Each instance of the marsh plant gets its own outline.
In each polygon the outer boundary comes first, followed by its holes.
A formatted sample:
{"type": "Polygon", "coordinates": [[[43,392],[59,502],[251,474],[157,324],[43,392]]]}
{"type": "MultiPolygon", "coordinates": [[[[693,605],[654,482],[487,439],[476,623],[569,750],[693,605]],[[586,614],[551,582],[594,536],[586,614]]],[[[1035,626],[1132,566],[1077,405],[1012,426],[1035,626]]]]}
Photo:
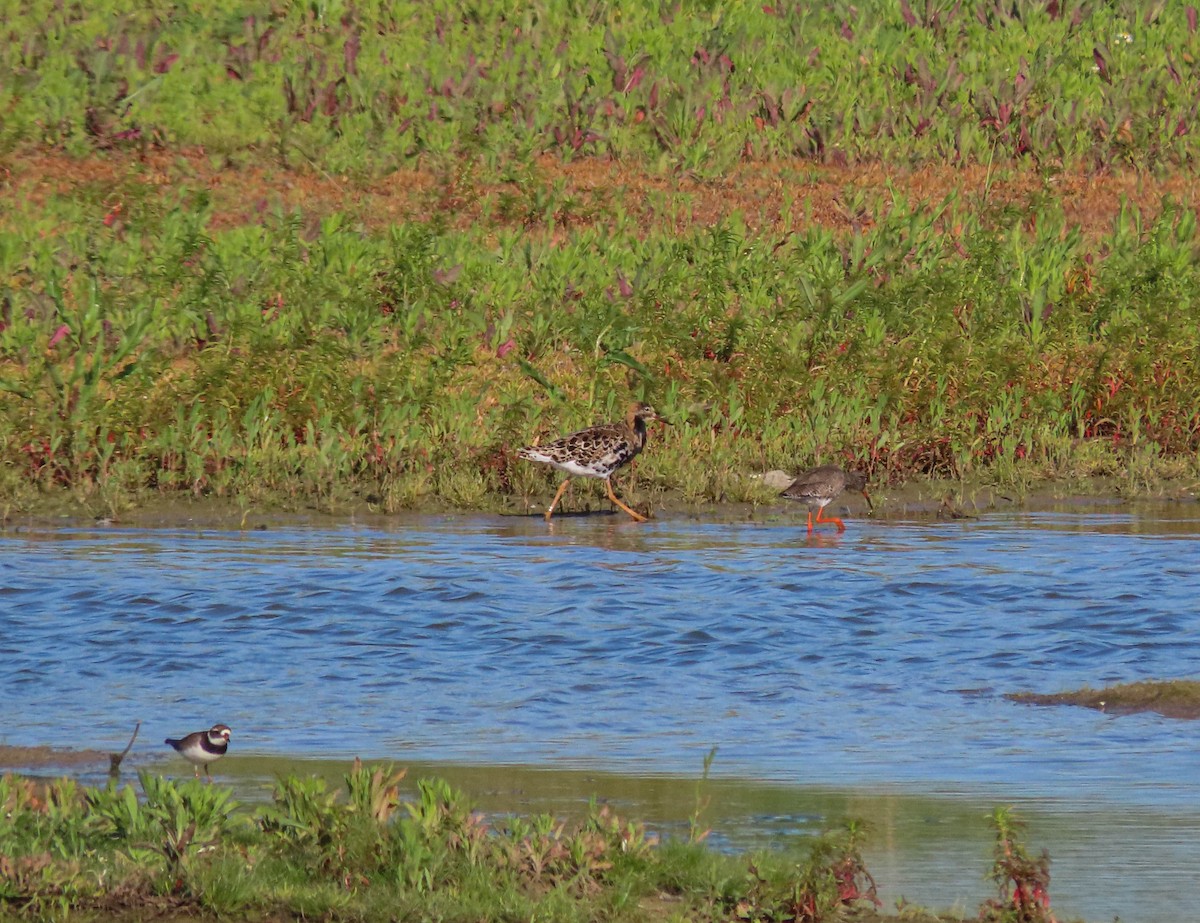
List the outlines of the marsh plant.
{"type": "MultiPolygon", "coordinates": [[[[1197,157],[1195,58],[1200,55],[1195,9],[1186,5],[1019,4],[1005,7],[868,2],[855,5],[756,4],[667,7],[625,1],[584,7],[547,2],[483,5],[469,14],[450,2],[265,7],[232,1],[213,17],[180,5],[149,8],[126,0],[70,6],[38,0],[14,9],[0,54],[4,91],[0,151],[31,143],[59,146],[73,153],[200,146],[223,158],[260,150],[279,162],[344,175],[384,172],[412,162],[480,156],[494,172],[544,154],[567,159],[604,155],[712,177],[742,159],[798,158],[839,164],[864,159],[962,163],[1014,159],[1095,168],[1189,163],[1197,157]]],[[[518,207],[539,222],[562,212],[536,199],[518,207]]],[[[469,194],[469,177],[457,176],[448,196],[469,194]]]]}
{"type": "MultiPolygon", "coordinates": [[[[878,906],[875,881],[862,860],[865,825],[850,820],[788,852],[736,856],[714,851],[688,839],[661,840],[642,824],[617,816],[608,806],[594,803],[573,822],[548,815],[487,819],[441,779],[425,779],[404,787],[404,773],[389,765],[365,766],[356,762],[337,789],[320,779],[289,776],[278,778],[269,804],[237,805],[226,788],[191,780],[177,783],[142,772],[137,785],[82,788],[72,781],[36,782],[12,776],[0,776],[0,914],[32,919],[55,913],[116,911],[132,907],[223,915],[321,916],[331,920],[383,920],[411,914],[458,920],[498,920],[533,916],[552,920],[645,918],[646,908],[667,901],[673,912],[695,920],[818,921],[837,919],[849,907],[868,915],[878,906]]],[[[1034,923],[1052,920],[1042,893],[1044,865],[1026,856],[1015,840],[1012,814],[1001,810],[996,874],[1002,895],[982,908],[982,919],[1034,923]]]]}
{"type": "Polygon", "coordinates": [[[514,447],[619,416],[631,399],[648,399],[674,421],[625,477],[633,503],[672,494],[689,503],[774,499],[751,474],[833,460],[866,471],[876,483],[933,477],[1022,488],[1041,480],[1111,477],[1129,494],[1200,476],[1200,245],[1188,171],[1200,153],[1195,121],[1200,46],[1195,9],[1185,4],[850,5],[744,4],[686,10],[635,3],[484,5],[466,15],[455,3],[226,5],[213,17],[181,5],[34,2],[13,10],[0,41],[0,151],[12,152],[0,189],[0,512],[59,497],[111,516],[148,496],[233,498],[243,505],[500,508],[521,506],[553,488],[553,475],[516,462],[514,447]],[[1086,232],[1060,192],[1074,182],[1121,176],[1156,193],[1128,200],[1086,232]],[[948,164],[983,181],[926,189],[920,168],[948,164]],[[841,175],[847,182],[823,215],[806,190],[841,175]]]}
{"type": "Polygon", "coordinates": [[[1031,855],[1024,844],[1022,834],[1025,823],[1008,807],[997,807],[991,815],[990,820],[996,834],[995,855],[991,876],[998,888],[997,897],[985,902],[981,908],[979,919],[985,923],[1057,923],[1052,911],[1049,892],[1050,878],[1050,858],[1046,850],[1037,856],[1031,855]]]}
{"type": "Polygon", "coordinates": [[[563,233],[553,246],[486,228],[434,233],[417,223],[374,235],[331,220],[303,231],[286,215],[257,227],[211,232],[198,254],[187,235],[187,209],[148,214],[127,232],[76,240],[53,229],[91,220],[79,202],[61,200],[0,228],[11,245],[6,298],[12,319],[0,328],[0,493],[15,507],[58,492],[94,506],[116,508],[148,494],[221,497],[335,509],[365,502],[389,511],[423,504],[492,509],[553,490],[554,476],[518,462],[515,447],[621,415],[631,395],[646,395],[677,425],[651,436],[651,447],[624,478],[635,501],[671,492],[690,502],[771,499],[750,474],[774,467],[793,469],[804,459],[838,459],[885,483],[925,477],[1024,485],[1038,480],[1110,476],[1140,492],[1165,478],[1195,476],[1200,436],[1200,328],[1196,222],[1191,208],[1173,207],[1153,217],[1127,206],[1106,238],[1086,243],[1069,233],[1062,210],[1051,204],[1009,227],[959,197],[929,204],[895,194],[870,202],[873,223],[848,240],[815,226],[790,234],[779,247],[737,222],[681,234],[657,230],[636,239],[587,228],[563,233]],[[57,268],[62,260],[86,260],[87,272],[57,268]]]}
{"type": "Polygon", "coordinates": [[[147,853],[160,855],[169,874],[179,877],[193,856],[216,845],[221,839],[236,804],[231,798],[229,791],[201,783],[198,779],[175,782],[142,770],[138,776],[142,792],[140,798],[132,786],[118,787],[114,784],[88,793],[87,800],[90,815],[98,826],[100,834],[120,843],[130,856],[143,864],[147,853]]]}

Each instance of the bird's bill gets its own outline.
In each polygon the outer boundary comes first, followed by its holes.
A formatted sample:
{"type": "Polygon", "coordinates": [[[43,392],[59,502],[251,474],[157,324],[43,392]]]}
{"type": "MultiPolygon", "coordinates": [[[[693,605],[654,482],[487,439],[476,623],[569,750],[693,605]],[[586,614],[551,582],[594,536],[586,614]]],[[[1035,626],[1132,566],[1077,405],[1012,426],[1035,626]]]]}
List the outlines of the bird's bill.
{"type": "Polygon", "coordinates": [[[874,509],[873,503],[867,491],[864,488],[861,492],[868,505],[868,509],[873,513],[874,509]]]}

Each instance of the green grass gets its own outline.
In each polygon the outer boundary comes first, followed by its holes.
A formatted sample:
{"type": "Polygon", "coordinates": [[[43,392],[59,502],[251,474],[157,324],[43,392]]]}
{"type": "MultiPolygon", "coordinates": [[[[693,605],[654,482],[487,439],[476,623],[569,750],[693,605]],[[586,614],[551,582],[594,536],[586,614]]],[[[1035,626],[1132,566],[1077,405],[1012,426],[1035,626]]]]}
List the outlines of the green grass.
{"type": "MultiPolygon", "coordinates": [[[[793,849],[735,857],[684,840],[661,843],[637,824],[593,803],[583,820],[570,823],[545,815],[490,821],[441,780],[420,780],[412,791],[403,792],[404,773],[389,766],[364,767],[356,762],[336,791],[317,778],[280,777],[270,803],[249,807],[234,803],[230,790],[195,780],[174,782],[143,772],[137,785],[81,788],[71,781],[35,782],[12,776],[0,777],[0,915],[7,919],[121,918],[127,911],[219,919],[304,918],[363,921],[405,919],[460,921],[725,920],[768,921],[841,919],[850,907],[866,923],[879,919],[874,882],[860,854],[867,831],[863,823],[849,820],[793,849]]],[[[1007,808],[996,811],[998,897],[980,908],[989,920],[1044,920],[1050,916],[1016,916],[1020,886],[1035,880],[1045,913],[1049,914],[1049,858],[1031,859],[1017,837],[1020,823],[1007,808]]],[[[934,916],[905,907],[903,919],[930,922],[934,916]]]]}
{"type": "Polygon", "coordinates": [[[315,165],[332,173],[378,172],[423,158],[482,154],[493,168],[545,151],[573,159],[597,154],[715,176],[742,158],[811,158],[819,161],[978,162],[1015,158],[1088,167],[1133,164],[1140,168],[1195,163],[1200,139],[1195,126],[1200,40],[1186,4],[1017,4],[872,2],[864,4],[560,3],[352,3],[337,0],[271,7],[231,0],[206,8],[163,2],[54,3],[38,0],[9,15],[1,49],[0,150],[31,144],[60,146],[79,154],[98,147],[201,146],[218,157],[263,150],[289,166],[315,165]]]}
{"type": "Polygon", "coordinates": [[[909,201],[895,192],[865,201],[874,223],[846,238],[816,227],[792,233],[778,247],[735,220],[683,234],[565,231],[551,243],[492,223],[460,231],[415,221],[374,231],[336,214],[314,222],[295,212],[224,230],[207,228],[203,193],[185,189],[167,194],[179,201],[133,203],[120,224],[105,227],[100,207],[66,196],[0,222],[0,277],[7,319],[0,335],[0,457],[4,500],[18,507],[64,487],[82,503],[117,506],[149,491],[278,500],[328,507],[367,500],[388,509],[433,504],[482,509],[549,490],[554,475],[514,459],[518,445],[622,414],[629,398],[647,397],[678,424],[650,438],[633,490],[668,491],[694,502],[760,499],[749,472],[835,459],[865,467],[878,482],[927,477],[989,480],[1009,486],[1049,478],[1114,476],[1141,490],[1169,477],[1196,477],[1200,429],[1200,290],[1195,214],[1175,206],[1151,218],[1127,206],[1104,237],[1084,243],[1053,204],[1022,220],[953,195],[941,202],[909,201]]]}
{"type": "Polygon", "coordinates": [[[1126,714],[1150,711],[1176,718],[1195,718],[1200,716],[1200,682],[1192,680],[1167,680],[1138,682],[1112,685],[1098,689],[1089,688],[1050,694],[1040,694],[1028,692],[1008,693],[1005,697],[1017,702],[1040,705],[1076,705],[1116,714],[1126,714]]]}
{"type": "Polygon", "coordinates": [[[727,5],[654,9],[643,4],[313,4],[266,10],[228,1],[212,12],[174,4],[31,4],[9,18],[0,47],[0,147],[17,159],[66,150],[93,172],[68,182],[5,179],[0,233],[0,514],[60,499],[112,514],[157,493],[322,507],[510,509],[553,490],[554,473],[514,459],[517,446],[621,414],[630,399],[648,399],[674,420],[625,477],[632,500],[673,496],[690,503],[772,499],[750,473],[836,461],[865,468],[877,483],[931,477],[1023,488],[1038,481],[1106,476],[1133,495],[1200,478],[1200,286],[1196,213],[1189,204],[1124,205],[1105,232],[1085,235],[1055,193],[1061,178],[1082,175],[1186,176],[1195,161],[1193,118],[1200,40],[1187,6],[1013,7],[727,5]],[[879,162],[895,180],[844,189],[841,231],[810,217],[807,165],[879,162]],[[699,212],[707,193],[736,195],[734,166],[781,163],[779,196],[710,221],[699,212]],[[945,163],[988,167],[983,188],[925,198],[900,175],[908,166],[945,163]],[[262,171],[327,182],[339,200],[289,208],[260,188],[262,171]],[[436,177],[383,219],[355,198],[382,178],[436,177]],[[546,157],[596,167],[588,193],[541,169],[546,157]],[[199,157],[246,189],[234,204],[193,172],[199,157]],[[1016,175],[1035,187],[1016,198],[994,195],[992,181],[1016,175]]]}

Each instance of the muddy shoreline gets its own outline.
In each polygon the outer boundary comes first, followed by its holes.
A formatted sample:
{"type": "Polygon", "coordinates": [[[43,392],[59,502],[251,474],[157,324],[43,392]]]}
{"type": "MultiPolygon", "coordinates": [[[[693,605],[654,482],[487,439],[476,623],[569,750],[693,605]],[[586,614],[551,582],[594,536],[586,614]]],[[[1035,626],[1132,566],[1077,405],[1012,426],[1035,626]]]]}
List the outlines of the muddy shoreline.
{"type": "MultiPolygon", "coordinates": [[[[1115,716],[1123,716],[1153,712],[1170,719],[1189,720],[1200,719],[1200,680],[1171,679],[1115,685],[1101,688],[1090,687],[1048,694],[1019,691],[1001,693],[1005,699],[1034,707],[1063,706],[1087,708],[1115,716]]],[[[49,777],[61,775],[97,777],[109,773],[115,753],[92,749],[72,749],[44,745],[14,746],[0,742],[0,774],[11,773],[49,777]]],[[[120,764],[121,772],[127,776],[135,774],[139,769],[167,764],[168,758],[135,754],[120,764]]]]}
{"type": "MultiPolygon", "coordinates": [[[[326,507],[304,501],[250,503],[221,498],[150,494],[139,496],[132,507],[117,514],[98,510],[64,492],[43,495],[29,510],[0,509],[0,531],[23,528],[95,525],[134,528],[203,528],[235,530],[261,530],[284,526],[346,524],[392,526],[411,517],[496,515],[507,518],[540,518],[548,497],[511,497],[494,505],[471,510],[432,503],[392,513],[383,512],[367,498],[326,507]]],[[[853,519],[942,521],[964,519],[1000,512],[1080,512],[1152,507],[1190,514],[1200,497],[1200,483],[1182,481],[1165,483],[1157,493],[1131,495],[1123,483],[1113,478],[1040,483],[1023,489],[952,481],[913,481],[898,485],[869,485],[875,508],[871,513],[859,497],[846,494],[837,502],[853,519]]],[[[747,475],[769,488],[762,503],[688,503],[673,493],[634,495],[634,501],[658,520],[704,518],[720,522],[803,519],[803,509],[775,497],[776,485],[790,483],[790,476],[781,470],[747,475]]],[[[590,483],[555,512],[556,520],[611,515],[613,509],[599,488],[589,491],[590,483]]]]}

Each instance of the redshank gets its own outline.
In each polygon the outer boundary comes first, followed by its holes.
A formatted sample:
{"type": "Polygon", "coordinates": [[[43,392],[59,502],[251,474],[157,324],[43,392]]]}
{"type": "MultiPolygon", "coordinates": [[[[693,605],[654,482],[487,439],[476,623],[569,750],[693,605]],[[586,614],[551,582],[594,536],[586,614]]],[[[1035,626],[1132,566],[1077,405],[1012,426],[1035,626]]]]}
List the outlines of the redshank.
{"type": "Polygon", "coordinates": [[[545,514],[545,520],[550,521],[554,510],[573,477],[588,477],[604,480],[608,498],[637,522],[645,522],[646,518],[629,507],[616,496],[611,483],[613,473],[628,463],[644,449],[647,436],[646,421],[665,420],[648,403],[636,403],[631,407],[627,420],[623,422],[596,425],[573,433],[546,444],[524,447],[516,453],[520,458],[549,464],[567,473],[568,477],[561,484],[545,514]]]}
{"type": "Polygon", "coordinates": [[[827,522],[835,523],[839,534],[846,530],[842,520],[836,517],[822,518],[823,509],[847,489],[859,491],[866,500],[869,508],[873,510],[873,504],[866,490],[866,477],[858,472],[847,472],[835,465],[823,465],[809,470],[798,476],[794,482],[781,493],[781,497],[806,503],[808,507],[808,533],[812,534],[815,524],[827,522]],[[813,510],[818,514],[814,521],[813,510]]]}

